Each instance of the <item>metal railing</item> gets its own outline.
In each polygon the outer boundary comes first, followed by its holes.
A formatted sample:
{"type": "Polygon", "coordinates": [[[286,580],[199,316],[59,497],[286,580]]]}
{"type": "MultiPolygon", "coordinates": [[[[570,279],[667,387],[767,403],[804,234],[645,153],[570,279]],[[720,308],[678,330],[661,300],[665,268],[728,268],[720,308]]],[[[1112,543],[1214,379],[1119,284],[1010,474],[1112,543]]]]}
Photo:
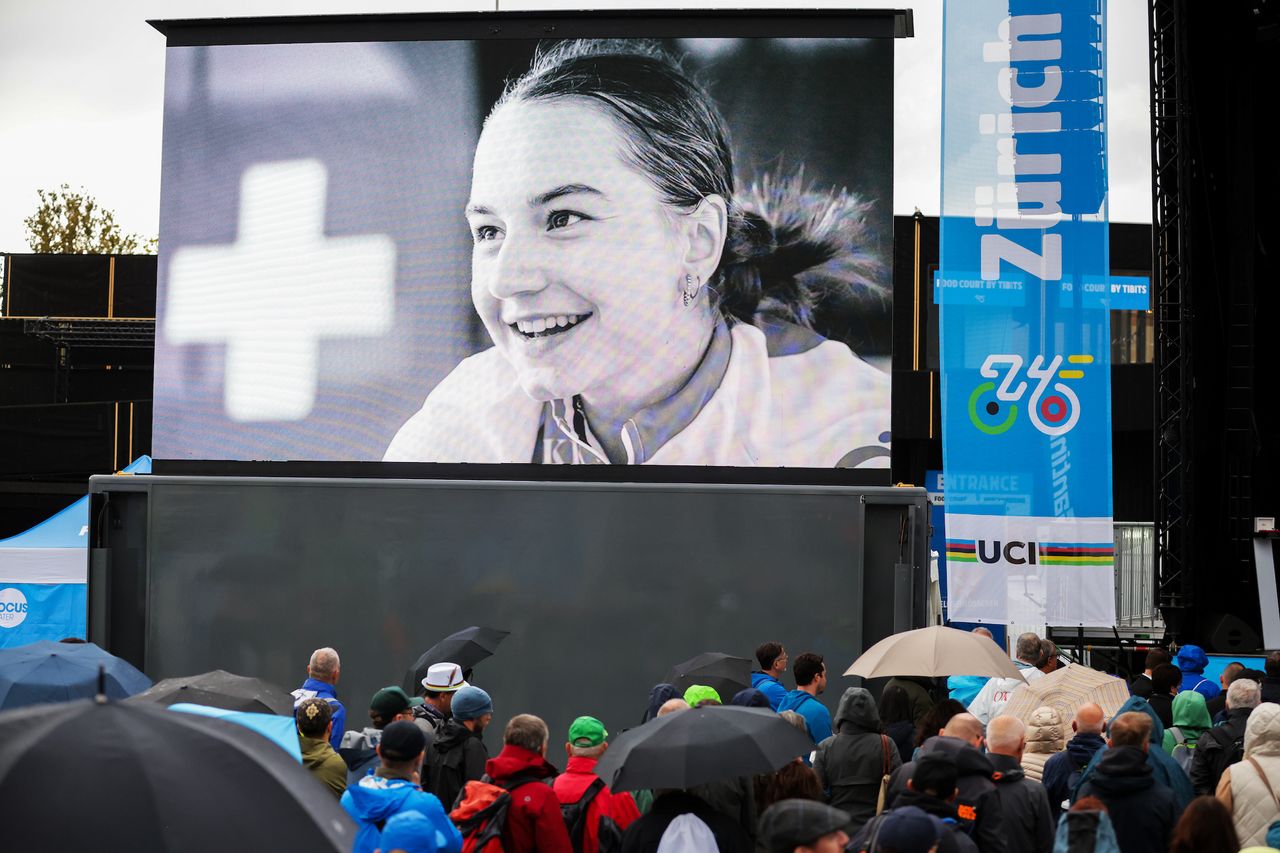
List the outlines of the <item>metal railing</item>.
{"type": "Polygon", "coordinates": [[[1140,628],[1163,629],[1164,625],[1158,606],[1155,561],[1156,546],[1154,524],[1147,522],[1115,522],[1114,527],[1115,553],[1115,592],[1116,624],[1117,628],[1140,628]]]}

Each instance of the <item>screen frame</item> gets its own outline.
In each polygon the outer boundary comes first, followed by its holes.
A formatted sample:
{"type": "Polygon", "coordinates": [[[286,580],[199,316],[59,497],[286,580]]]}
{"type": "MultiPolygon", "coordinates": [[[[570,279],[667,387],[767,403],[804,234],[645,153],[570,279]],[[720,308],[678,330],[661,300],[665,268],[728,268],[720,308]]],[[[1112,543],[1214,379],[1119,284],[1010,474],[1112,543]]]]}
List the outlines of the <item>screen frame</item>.
{"type": "Polygon", "coordinates": [[[805,10],[769,9],[716,11],[694,10],[636,11],[630,10],[522,12],[460,12],[205,19],[156,19],[147,22],[167,38],[167,47],[196,47],[224,45],[398,41],[576,38],[663,38],[686,37],[692,32],[707,38],[795,37],[800,38],[910,38],[915,34],[911,9],[863,9],[805,10]]]}
{"type": "MultiPolygon", "coordinates": [[[[319,43],[586,38],[679,38],[695,33],[704,38],[909,38],[915,35],[912,9],[732,10],[622,10],[511,12],[445,12],[147,20],[150,25],[167,38],[166,47],[319,43]]],[[[448,480],[735,485],[890,486],[896,446],[890,441],[890,466],[883,468],[780,468],[709,466],[428,463],[365,461],[252,461],[246,460],[154,459],[154,474],[172,476],[265,476],[448,480]]],[[[896,256],[890,246],[890,282],[896,256]]],[[[891,319],[891,336],[897,323],[891,319]]]]}

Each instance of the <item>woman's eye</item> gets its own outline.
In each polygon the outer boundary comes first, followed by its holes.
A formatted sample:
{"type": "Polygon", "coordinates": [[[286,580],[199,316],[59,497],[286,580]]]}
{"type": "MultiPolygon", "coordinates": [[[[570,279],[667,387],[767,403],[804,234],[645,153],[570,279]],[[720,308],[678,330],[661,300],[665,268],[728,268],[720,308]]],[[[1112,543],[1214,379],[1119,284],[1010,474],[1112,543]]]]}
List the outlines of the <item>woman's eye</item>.
{"type": "Polygon", "coordinates": [[[564,228],[586,219],[586,217],[580,214],[568,211],[555,211],[549,215],[547,220],[548,228],[552,230],[564,228]]]}
{"type": "Polygon", "coordinates": [[[473,232],[473,238],[476,243],[493,240],[497,239],[500,234],[500,230],[496,227],[491,225],[482,225],[475,228],[473,232]]]}

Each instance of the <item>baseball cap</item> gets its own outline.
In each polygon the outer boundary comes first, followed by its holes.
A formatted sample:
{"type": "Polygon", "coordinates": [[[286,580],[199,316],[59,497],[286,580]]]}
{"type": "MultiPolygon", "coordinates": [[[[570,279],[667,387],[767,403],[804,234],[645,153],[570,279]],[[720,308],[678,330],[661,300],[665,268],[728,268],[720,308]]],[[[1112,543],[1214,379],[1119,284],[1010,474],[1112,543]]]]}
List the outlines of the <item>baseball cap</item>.
{"type": "Polygon", "coordinates": [[[485,714],[493,712],[492,700],[488,694],[480,688],[468,685],[462,688],[456,692],[451,704],[452,717],[459,722],[478,719],[485,714]]]}
{"type": "Polygon", "coordinates": [[[768,853],[790,853],[798,846],[807,846],[824,836],[845,828],[851,819],[847,813],[815,801],[800,799],[787,799],[778,802],[769,807],[759,819],[759,836],[768,853]]]}
{"type": "Polygon", "coordinates": [[[408,761],[415,758],[424,751],[426,742],[424,734],[414,722],[401,720],[391,723],[383,730],[379,748],[382,758],[394,762],[408,761]]]}
{"type": "MultiPolygon", "coordinates": [[[[392,717],[407,710],[415,705],[411,697],[407,695],[403,689],[398,686],[388,686],[377,691],[372,698],[370,704],[370,709],[377,712],[384,719],[392,717]]],[[[415,704],[421,704],[421,699],[415,704]]]]}
{"type": "Polygon", "coordinates": [[[683,697],[690,707],[697,707],[698,704],[705,701],[711,700],[718,704],[723,703],[717,691],[710,686],[694,684],[687,689],[683,697]]]}
{"type": "Polygon", "coordinates": [[[430,665],[427,674],[420,682],[425,690],[433,692],[454,692],[469,685],[464,679],[462,669],[457,663],[443,662],[430,665]]]}
{"type": "Polygon", "coordinates": [[[608,735],[601,721],[591,716],[580,716],[574,720],[569,729],[568,736],[570,744],[576,747],[595,747],[604,742],[608,735]]]}

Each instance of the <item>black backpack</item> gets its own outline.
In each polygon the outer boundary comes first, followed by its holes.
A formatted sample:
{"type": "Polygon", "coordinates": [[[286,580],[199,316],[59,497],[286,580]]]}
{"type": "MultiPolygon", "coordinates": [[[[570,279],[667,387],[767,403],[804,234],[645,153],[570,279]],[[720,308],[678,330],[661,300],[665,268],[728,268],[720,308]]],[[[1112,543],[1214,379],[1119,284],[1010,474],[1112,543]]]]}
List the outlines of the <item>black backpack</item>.
{"type": "MultiPolygon", "coordinates": [[[[604,780],[597,778],[591,783],[578,801],[561,805],[561,811],[575,853],[582,853],[586,829],[586,818],[590,804],[605,786],[604,780]]],[[[614,820],[606,815],[600,815],[597,833],[600,853],[615,853],[621,849],[622,831],[614,820]]]]}

